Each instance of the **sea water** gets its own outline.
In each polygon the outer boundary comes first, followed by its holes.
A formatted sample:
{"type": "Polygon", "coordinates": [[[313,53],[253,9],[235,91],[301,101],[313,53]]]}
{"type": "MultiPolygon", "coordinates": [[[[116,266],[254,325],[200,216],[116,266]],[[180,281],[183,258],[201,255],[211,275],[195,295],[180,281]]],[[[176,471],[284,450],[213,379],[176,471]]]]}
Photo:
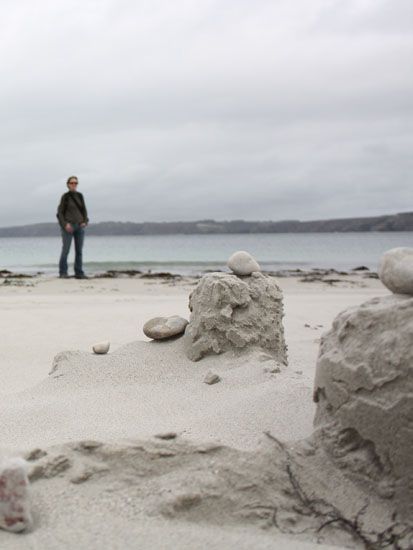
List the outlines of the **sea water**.
{"type": "MultiPolygon", "coordinates": [[[[83,254],[85,271],[91,274],[112,269],[128,269],[162,271],[185,274],[199,274],[208,270],[220,270],[225,268],[226,261],[232,253],[238,250],[246,250],[258,260],[264,270],[327,268],[349,270],[362,265],[376,271],[380,256],[388,249],[401,246],[413,247],[413,232],[303,233],[262,234],[164,235],[132,236],[88,236],[87,231],[83,254]]],[[[18,238],[0,238],[0,269],[29,273],[42,272],[49,275],[57,274],[61,243],[60,237],[22,237],[18,238]]],[[[74,249],[69,256],[70,263],[74,263],[74,249]]]]}

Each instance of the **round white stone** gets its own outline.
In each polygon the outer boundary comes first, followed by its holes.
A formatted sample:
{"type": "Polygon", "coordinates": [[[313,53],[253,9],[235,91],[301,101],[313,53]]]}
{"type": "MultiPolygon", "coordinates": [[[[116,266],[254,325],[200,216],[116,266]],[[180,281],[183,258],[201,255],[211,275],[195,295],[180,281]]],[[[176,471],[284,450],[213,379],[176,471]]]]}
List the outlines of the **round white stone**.
{"type": "Polygon", "coordinates": [[[248,252],[244,251],[237,251],[230,257],[227,263],[228,267],[232,270],[234,274],[244,276],[250,275],[254,272],[260,272],[261,268],[257,262],[248,252]]]}
{"type": "Polygon", "coordinates": [[[106,354],[109,350],[110,346],[110,342],[106,341],[104,342],[97,343],[93,345],[93,350],[95,354],[106,354]]]}
{"type": "Polygon", "coordinates": [[[413,248],[399,247],[388,251],[382,256],[379,268],[379,277],[381,281],[388,289],[397,294],[406,294],[413,295],[413,248]]]}

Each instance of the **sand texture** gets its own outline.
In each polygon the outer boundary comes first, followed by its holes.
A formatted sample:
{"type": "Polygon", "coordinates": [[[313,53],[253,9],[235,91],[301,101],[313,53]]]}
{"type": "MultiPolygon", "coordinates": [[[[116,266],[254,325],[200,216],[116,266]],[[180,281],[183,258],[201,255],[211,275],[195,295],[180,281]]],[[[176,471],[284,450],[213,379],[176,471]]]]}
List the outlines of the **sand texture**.
{"type": "Polygon", "coordinates": [[[150,342],[142,333],[143,324],[152,317],[176,315],[189,318],[188,297],[194,286],[192,281],[164,284],[133,279],[78,281],[38,280],[32,286],[0,288],[3,312],[0,324],[5,343],[1,360],[0,451],[3,456],[24,456],[28,462],[34,527],[22,536],[0,530],[0,550],[120,548],[245,549],[340,547],[362,548],[377,543],[380,532],[384,541],[394,527],[389,499],[369,500],[369,489],[346,477],[326,451],[311,438],[316,405],[312,399],[316,361],[321,336],[341,310],[390,293],[376,280],[353,276],[328,285],[322,282],[304,283],[292,278],[276,281],[283,291],[285,340],[288,348],[288,365],[280,365],[269,352],[254,349],[207,356],[196,362],[187,357],[183,338],[150,342]],[[111,341],[109,354],[95,355],[91,345],[100,340],[111,341]],[[221,379],[211,386],[203,381],[209,372],[221,379]],[[331,492],[332,483],[341,490],[331,492]]]}

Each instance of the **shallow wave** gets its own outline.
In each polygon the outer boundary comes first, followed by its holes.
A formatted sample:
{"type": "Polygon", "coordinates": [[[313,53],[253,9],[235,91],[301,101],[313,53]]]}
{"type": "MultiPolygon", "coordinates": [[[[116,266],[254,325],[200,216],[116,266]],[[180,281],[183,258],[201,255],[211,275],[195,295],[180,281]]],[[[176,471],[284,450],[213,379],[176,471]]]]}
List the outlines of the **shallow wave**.
{"type": "MultiPolygon", "coordinates": [[[[85,271],[89,273],[94,273],[103,272],[111,270],[135,270],[147,272],[148,271],[167,271],[175,274],[192,275],[199,274],[209,271],[219,271],[226,270],[226,263],[222,261],[156,261],[139,261],[132,260],[128,261],[96,261],[84,262],[85,271]]],[[[287,268],[304,268],[308,266],[309,262],[291,262],[287,264],[284,262],[272,262],[260,261],[261,268],[266,271],[277,270],[287,268]]],[[[48,272],[57,270],[57,263],[47,263],[36,266],[31,266],[33,269],[48,272]]]]}

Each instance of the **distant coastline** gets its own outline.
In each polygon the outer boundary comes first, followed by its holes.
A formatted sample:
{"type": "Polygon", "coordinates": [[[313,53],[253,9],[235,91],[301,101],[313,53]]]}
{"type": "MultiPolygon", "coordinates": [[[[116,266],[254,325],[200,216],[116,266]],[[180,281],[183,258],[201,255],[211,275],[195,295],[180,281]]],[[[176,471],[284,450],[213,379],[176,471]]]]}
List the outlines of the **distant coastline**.
{"type": "MultiPolygon", "coordinates": [[[[149,235],[192,234],[248,234],[271,233],[317,233],[340,232],[375,232],[413,231],[413,211],[395,214],[372,217],[365,217],[304,221],[294,220],[272,221],[254,221],[236,220],[226,221],[204,220],[185,222],[181,221],[173,222],[145,222],[141,223],[108,221],[91,224],[88,229],[88,235],[103,236],[149,235]]],[[[0,238],[9,237],[49,237],[59,235],[59,227],[57,223],[39,223],[27,225],[0,228],[0,238]]]]}

